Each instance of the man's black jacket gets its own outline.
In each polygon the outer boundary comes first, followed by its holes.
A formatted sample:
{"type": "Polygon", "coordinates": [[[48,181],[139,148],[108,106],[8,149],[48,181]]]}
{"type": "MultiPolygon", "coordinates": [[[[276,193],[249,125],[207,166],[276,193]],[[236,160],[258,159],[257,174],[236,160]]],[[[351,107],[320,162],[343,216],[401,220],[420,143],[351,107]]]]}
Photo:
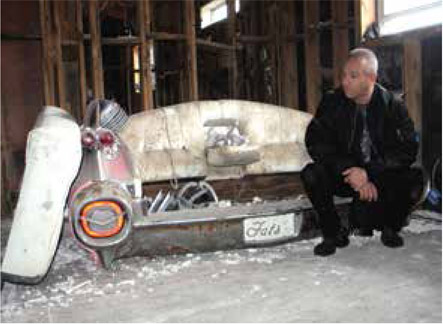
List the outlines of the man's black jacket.
{"type": "Polygon", "coordinates": [[[363,118],[356,105],[353,101],[347,98],[341,88],[335,90],[324,95],[315,116],[308,127],[305,139],[307,150],[315,162],[323,162],[334,168],[336,172],[342,172],[349,167],[356,166],[365,168],[372,182],[382,170],[387,168],[408,167],[415,161],[418,148],[418,143],[413,123],[409,117],[403,101],[396,97],[390,92],[376,83],[371,100],[367,107],[367,123],[372,143],[371,152],[371,160],[368,164],[364,164],[361,152],[360,143],[363,127],[363,118]]]}

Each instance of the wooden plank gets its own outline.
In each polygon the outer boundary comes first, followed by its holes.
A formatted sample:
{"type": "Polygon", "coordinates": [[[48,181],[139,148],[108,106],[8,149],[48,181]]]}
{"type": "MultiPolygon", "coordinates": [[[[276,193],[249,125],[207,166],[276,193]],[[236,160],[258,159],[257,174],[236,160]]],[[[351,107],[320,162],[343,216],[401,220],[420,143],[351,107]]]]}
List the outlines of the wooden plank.
{"type": "Polygon", "coordinates": [[[55,105],[54,77],[53,62],[51,52],[52,54],[52,45],[50,31],[50,17],[49,5],[48,0],[40,0],[40,17],[42,40],[42,54],[43,58],[42,63],[43,80],[44,84],[43,86],[44,90],[44,105],[55,105]]]}
{"type": "Polygon", "coordinates": [[[79,80],[80,102],[81,110],[82,114],[81,118],[85,117],[87,106],[86,104],[87,100],[87,96],[86,73],[85,52],[83,36],[83,15],[82,0],[76,0],[76,29],[78,37],[78,60],[79,58],[78,66],[79,80]]]}
{"type": "Polygon", "coordinates": [[[150,65],[151,58],[150,57],[150,49],[152,45],[152,41],[146,39],[146,34],[150,32],[151,27],[150,0],[142,0],[138,2],[139,26],[141,42],[140,53],[141,53],[140,68],[141,72],[142,92],[142,106],[144,110],[154,109],[153,101],[152,88],[151,70],[150,65]]]}
{"type": "MultiPolygon", "coordinates": [[[[213,180],[208,181],[218,195],[219,200],[233,200],[237,202],[245,202],[250,201],[255,197],[259,197],[264,200],[272,200],[290,198],[295,198],[302,194],[306,194],[298,171],[293,173],[275,174],[249,175],[239,179],[213,180]]],[[[170,181],[164,181],[160,182],[143,184],[143,189],[144,195],[151,197],[155,197],[159,190],[166,192],[171,190],[171,186],[170,181]]],[[[179,181],[180,187],[186,182],[179,181]]]]}
{"type": "Polygon", "coordinates": [[[334,81],[334,86],[336,87],[340,85],[340,81],[341,71],[346,60],[349,50],[349,36],[348,29],[341,26],[346,26],[348,19],[348,1],[346,0],[344,1],[332,1],[331,4],[333,27],[332,35],[333,39],[333,59],[334,81]]]}
{"type": "MultiPolygon", "coordinates": [[[[416,129],[420,136],[420,142],[422,141],[422,110],[423,112],[422,103],[422,57],[421,44],[420,40],[414,39],[406,39],[404,42],[403,53],[404,57],[403,68],[403,74],[404,90],[406,97],[406,105],[410,116],[414,123],[416,129]]],[[[418,160],[421,165],[422,160],[421,143],[420,145],[418,160]]]]}
{"type": "Polygon", "coordinates": [[[187,47],[187,60],[188,80],[189,78],[188,87],[188,100],[193,101],[198,100],[198,85],[197,62],[196,33],[195,32],[195,13],[194,0],[184,0],[185,8],[185,31],[187,47]]]}
{"type": "Polygon", "coordinates": [[[103,74],[102,59],[101,40],[99,18],[98,4],[98,0],[89,0],[89,18],[91,38],[92,64],[92,80],[93,94],[95,98],[104,98],[104,89],[103,74]]]}
{"type": "Polygon", "coordinates": [[[238,98],[237,79],[238,81],[237,58],[237,54],[235,50],[237,41],[236,40],[236,19],[235,4],[235,0],[226,0],[227,6],[228,15],[227,30],[228,39],[231,45],[233,46],[234,50],[229,53],[229,59],[231,66],[229,70],[229,79],[230,97],[233,99],[238,98]]]}
{"type": "Polygon", "coordinates": [[[61,43],[62,37],[61,12],[61,6],[66,3],[59,1],[54,1],[54,21],[55,29],[54,34],[55,44],[56,64],[57,80],[58,98],[58,102],[59,106],[71,113],[71,108],[68,104],[66,99],[65,78],[65,73],[63,63],[62,47],[61,43]]]}
{"type": "MultiPolygon", "coordinates": [[[[283,64],[281,65],[282,85],[281,90],[283,97],[283,105],[288,107],[297,108],[299,107],[298,96],[299,87],[298,83],[297,66],[297,62],[296,41],[287,41],[287,40],[282,43],[283,48],[282,51],[282,60],[283,64]]],[[[293,0],[287,2],[283,2],[283,11],[281,11],[282,19],[282,32],[286,34],[286,39],[288,35],[296,34],[294,17],[295,13],[293,0]]]]}
{"type": "Polygon", "coordinates": [[[314,114],[321,98],[321,71],[319,47],[319,34],[316,28],[319,21],[319,0],[311,0],[304,2],[305,32],[306,35],[305,40],[305,54],[306,84],[307,106],[307,112],[314,114]]]}

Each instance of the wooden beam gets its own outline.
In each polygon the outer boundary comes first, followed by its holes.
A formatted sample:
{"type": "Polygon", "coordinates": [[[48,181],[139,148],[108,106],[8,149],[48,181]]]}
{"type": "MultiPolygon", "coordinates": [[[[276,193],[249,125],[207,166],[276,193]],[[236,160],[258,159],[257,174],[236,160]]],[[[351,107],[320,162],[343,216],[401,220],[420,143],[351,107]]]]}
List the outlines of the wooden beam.
{"type": "MultiPolygon", "coordinates": [[[[227,29],[228,39],[230,43],[233,47],[235,49],[237,41],[236,40],[236,17],[235,4],[235,0],[226,0],[227,6],[228,16],[227,29]]],[[[229,70],[229,79],[230,97],[233,99],[238,98],[237,79],[238,81],[237,58],[236,50],[234,50],[229,53],[229,60],[231,67],[229,70]]]]}
{"type": "Polygon", "coordinates": [[[165,32],[155,32],[149,31],[151,32],[147,33],[147,37],[151,38],[155,40],[160,40],[167,41],[169,40],[174,41],[182,41],[186,40],[186,35],[182,34],[171,33],[165,32]]]}
{"type": "Polygon", "coordinates": [[[354,0],[354,7],[355,39],[355,44],[360,44],[362,37],[368,26],[372,23],[376,21],[376,7],[375,0],[354,0]]]}
{"type": "Polygon", "coordinates": [[[104,98],[104,89],[103,74],[102,59],[101,40],[99,18],[98,4],[98,0],[89,0],[89,18],[91,38],[92,64],[92,78],[93,94],[95,98],[104,98]]]}
{"type": "MultiPolygon", "coordinates": [[[[61,42],[62,45],[65,46],[78,46],[79,42],[78,40],[64,39],[62,39],[61,42]]],[[[81,39],[81,36],[80,37],[81,39]]]]}
{"type": "Polygon", "coordinates": [[[267,23],[262,23],[262,29],[265,34],[267,34],[272,37],[272,42],[266,46],[269,55],[265,65],[266,65],[265,69],[270,69],[264,74],[265,88],[265,102],[279,105],[281,102],[281,90],[280,73],[279,68],[280,64],[279,55],[280,51],[279,46],[280,40],[278,26],[277,22],[278,10],[277,0],[271,1],[264,1],[262,14],[264,19],[267,23]]]}
{"type": "Polygon", "coordinates": [[[140,45],[142,42],[140,37],[135,37],[131,36],[127,37],[125,36],[121,36],[123,37],[113,38],[101,37],[101,44],[104,45],[118,45],[122,46],[131,45],[140,45]]]}
{"type": "Polygon", "coordinates": [[[187,62],[188,80],[189,78],[188,87],[188,97],[190,101],[198,100],[198,85],[197,62],[196,33],[195,32],[195,13],[194,0],[184,0],[185,8],[185,29],[187,48],[187,62]]]}
{"type": "Polygon", "coordinates": [[[142,88],[142,106],[144,110],[154,109],[153,101],[152,88],[152,82],[150,62],[151,61],[150,54],[150,49],[152,45],[152,41],[146,39],[146,34],[151,32],[151,25],[150,2],[149,0],[142,0],[138,2],[139,24],[141,43],[140,51],[141,55],[140,65],[142,88]]]}
{"type": "Polygon", "coordinates": [[[306,83],[307,105],[307,112],[314,114],[321,98],[321,72],[319,46],[319,34],[316,29],[316,27],[319,21],[319,0],[309,0],[304,3],[305,31],[306,36],[305,41],[305,55],[306,83]]]}
{"type": "Polygon", "coordinates": [[[290,41],[295,42],[299,40],[304,40],[306,35],[304,34],[306,33],[298,33],[296,34],[289,35],[286,37],[286,41],[290,41]]]}
{"type": "Polygon", "coordinates": [[[42,63],[44,98],[44,105],[55,105],[54,80],[53,60],[52,55],[52,45],[50,29],[51,23],[51,17],[50,13],[48,0],[40,0],[40,19],[42,39],[42,54],[43,58],[42,63]]]}
{"type": "Polygon", "coordinates": [[[272,41],[272,37],[268,35],[263,36],[251,35],[240,35],[236,38],[237,42],[246,43],[258,43],[256,44],[264,43],[268,43],[272,41]]]}
{"type": "MultiPolygon", "coordinates": [[[[145,32],[145,36],[147,40],[175,41],[183,41],[187,40],[186,35],[182,34],[163,32],[154,32],[145,32]]],[[[117,38],[111,37],[101,37],[101,41],[103,45],[123,45],[132,44],[134,45],[141,44],[141,38],[134,36],[121,36],[117,38]]],[[[90,35],[86,34],[84,37],[85,40],[90,40],[90,35]]]]}
{"type": "Polygon", "coordinates": [[[359,43],[360,45],[362,33],[361,30],[361,0],[354,0],[354,43],[358,46],[359,43]]]}
{"type": "Polygon", "coordinates": [[[125,79],[128,80],[125,82],[126,90],[127,106],[129,114],[132,114],[133,109],[132,108],[132,79],[131,81],[132,73],[132,53],[131,46],[127,45],[126,47],[125,45],[125,64],[123,68],[124,70],[125,79]]]}
{"type": "MultiPolygon", "coordinates": [[[[281,65],[282,84],[281,91],[283,96],[283,100],[282,104],[285,106],[295,108],[299,108],[299,103],[298,98],[299,90],[297,70],[297,60],[296,41],[283,41],[282,58],[280,61],[284,62],[281,65]]],[[[294,1],[289,1],[287,2],[282,2],[284,10],[280,11],[282,18],[282,33],[286,33],[286,36],[295,34],[295,20],[294,1]]]]}
{"type": "Polygon", "coordinates": [[[66,100],[65,77],[65,73],[63,63],[62,47],[61,43],[62,37],[62,28],[60,14],[61,16],[61,6],[66,3],[59,1],[54,1],[54,21],[55,25],[54,36],[55,41],[56,65],[57,78],[58,98],[58,102],[59,106],[71,113],[71,108],[68,104],[66,100]]]}
{"type": "Polygon", "coordinates": [[[82,115],[81,118],[83,118],[86,114],[87,104],[86,106],[87,98],[86,71],[85,54],[84,42],[83,37],[83,13],[82,0],[76,0],[76,29],[78,37],[78,60],[79,58],[78,67],[79,79],[80,103],[82,115]]]}
{"type": "Polygon", "coordinates": [[[422,129],[422,59],[421,42],[417,39],[408,39],[404,41],[403,54],[403,76],[404,90],[406,98],[406,105],[410,116],[414,123],[415,127],[419,134],[420,142],[418,160],[421,165],[422,129]]]}
{"type": "Polygon", "coordinates": [[[233,51],[237,48],[234,48],[233,46],[218,42],[210,41],[202,39],[197,39],[196,41],[197,45],[204,47],[209,47],[215,49],[219,49],[225,51],[233,51]]]}
{"type": "Polygon", "coordinates": [[[274,42],[273,42],[272,46],[274,50],[271,53],[272,62],[274,74],[273,78],[274,82],[273,81],[275,92],[275,94],[273,103],[279,105],[283,105],[282,92],[282,86],[283,82],[282,77],[282,68],[284,65],[281,60],[282,54],[282,32],[280,29],[281,21],[280,16],[281,18],[281,8],[278,1],[273,1],[275,2],[271,5],[270,16],[270,21],[271,23],[270,28],[272,31],[274,36],[273,37],[274,42]]]}
{"type": "Polygon", "coordinates": [[[347,58],[349,50],[349,45],[348,28],[342,28],[339,26],[346,24],[348,20],[348,0],[344,0],[342,1],[332,1],[331,4],[333,26],[332,38],[333,36],[333,54],[334,84],[335,87],[339,86],[341,77],[341,71],[344,64],[347,58]]]}

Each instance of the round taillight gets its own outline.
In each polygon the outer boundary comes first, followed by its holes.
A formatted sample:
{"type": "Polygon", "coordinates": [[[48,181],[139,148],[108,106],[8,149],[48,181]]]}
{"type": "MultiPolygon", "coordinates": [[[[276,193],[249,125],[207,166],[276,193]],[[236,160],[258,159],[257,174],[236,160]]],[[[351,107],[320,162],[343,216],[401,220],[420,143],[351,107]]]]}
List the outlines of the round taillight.
{"type": "Polygon", "coordinates": [[[85,233],[91,237],[100,238],[110,237],[119,233],[123,227],[125,222],[124,214],[120,205],[112,201],[94,201],[84,207],[80,215],[80,223],[85,233]]]}
{"type": "Polygon", "coordinates": [[[95,137],[93,133],[91,132],[84,132],[81,137],[82,145],[88,148],[90,148],[94,147],[95,143],[95,137]]]}
{"type": "Polygon", "coordinates": [[[99,140],[102,146],[110,146],[114,144],[115,140],[115,138],[113,134],[109,131],[101,131],[99,134],[99,140]]]}

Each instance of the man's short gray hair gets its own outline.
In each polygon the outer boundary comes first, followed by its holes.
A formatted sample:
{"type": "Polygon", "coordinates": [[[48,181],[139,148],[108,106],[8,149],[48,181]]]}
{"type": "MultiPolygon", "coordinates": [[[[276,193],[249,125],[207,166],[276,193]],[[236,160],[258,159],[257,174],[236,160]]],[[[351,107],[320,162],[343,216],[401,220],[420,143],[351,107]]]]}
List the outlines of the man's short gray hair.
{"type": "Polygon", "coordinates": [[[373,73],[377,76],[378,68],[378,60],[374,52],[366,48],[356,48],[352,50],[351,50],[349,54],[348,59],[360,59],[362,58],[367,60],[368,64],[367,69],[364,71],[367,73],[373,73]]]}

